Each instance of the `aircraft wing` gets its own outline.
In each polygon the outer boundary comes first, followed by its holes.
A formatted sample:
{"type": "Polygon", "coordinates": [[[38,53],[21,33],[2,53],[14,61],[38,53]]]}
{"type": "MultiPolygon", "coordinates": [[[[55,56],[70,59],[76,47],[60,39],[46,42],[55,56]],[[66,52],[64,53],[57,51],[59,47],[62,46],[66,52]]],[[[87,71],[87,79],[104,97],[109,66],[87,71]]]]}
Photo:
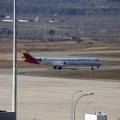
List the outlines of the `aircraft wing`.
{"type": "Polygon", "coordinates": [[[51,62],[50,65],[55,66],[64,66],[65,65],[64,61],[53,61],[55,62],[51,62]]]}

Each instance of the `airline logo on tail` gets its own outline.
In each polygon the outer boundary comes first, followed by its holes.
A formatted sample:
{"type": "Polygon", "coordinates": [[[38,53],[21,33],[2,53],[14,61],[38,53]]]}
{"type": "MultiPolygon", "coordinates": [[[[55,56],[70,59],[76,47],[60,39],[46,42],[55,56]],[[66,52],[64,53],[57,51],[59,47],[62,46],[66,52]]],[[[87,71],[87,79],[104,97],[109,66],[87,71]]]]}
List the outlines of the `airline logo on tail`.
{"type": "Polygon", "coordinates": [[[24,61],[35,64],[41,64],[39,62],[28,53],[27,52],[23,52],[24,58],[27,60],[24,60],[24,61]]]}

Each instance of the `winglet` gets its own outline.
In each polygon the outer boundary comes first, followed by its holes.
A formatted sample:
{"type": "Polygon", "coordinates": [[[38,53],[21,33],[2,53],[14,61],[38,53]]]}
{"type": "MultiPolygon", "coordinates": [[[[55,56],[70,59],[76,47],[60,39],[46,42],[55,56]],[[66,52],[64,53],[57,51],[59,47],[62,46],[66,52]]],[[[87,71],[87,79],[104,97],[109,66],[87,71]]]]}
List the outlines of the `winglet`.
{"type": "Polygon", "coordinates": [[[32,63],[35,64],[40,64],[38,61],[27,52],[23,52],[24,57],[26,62],[32,63]]]}

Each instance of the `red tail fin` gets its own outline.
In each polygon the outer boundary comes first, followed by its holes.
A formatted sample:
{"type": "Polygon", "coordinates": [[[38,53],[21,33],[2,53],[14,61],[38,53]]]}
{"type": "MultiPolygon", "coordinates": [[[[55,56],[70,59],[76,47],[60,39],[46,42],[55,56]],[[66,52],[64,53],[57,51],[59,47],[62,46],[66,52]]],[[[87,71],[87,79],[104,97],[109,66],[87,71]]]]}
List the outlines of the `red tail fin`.
{"type": "Polygon", "coordinates": [[[24,61],[35,64],[41,64],[39,62],[28,53],[27,52],[23,52],[23,54],[26,60],[24,61]]]}

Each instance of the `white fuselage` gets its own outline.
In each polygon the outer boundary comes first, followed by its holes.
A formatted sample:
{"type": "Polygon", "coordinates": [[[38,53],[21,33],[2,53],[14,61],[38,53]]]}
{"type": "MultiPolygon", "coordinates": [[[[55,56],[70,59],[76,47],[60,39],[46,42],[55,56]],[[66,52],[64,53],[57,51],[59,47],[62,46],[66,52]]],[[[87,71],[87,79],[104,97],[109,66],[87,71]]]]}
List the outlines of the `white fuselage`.
{"type": "MultiPolygon", "coordinates": [[[[94,58],[41,58],[41,62],[46,63],[44,64],[49,64],[55,66],[72,65],[85,65],[100,66],[102,64],[98,59],[94,58]]],[[[37,57],[38,62],[39,60],[39,58],[37,57]]]]}
{"type": "Polygon", "coordinates": [[[97,66],[98,69],[101,64],[102,64],[101,61],[97,60],[99,59],[93,58],[47,58],[35,57],[31,56],[28,52],[23,52],[24,57],[26,62],[32,63],[34,64],[38,64],[40,65],[42,63],[52,65],[54,69],[59,68],[57,69],[62,69],[62,66],[67,65],[88,65],[92,67],[92,70],[94,70],[93,66],[97,66]]]}

